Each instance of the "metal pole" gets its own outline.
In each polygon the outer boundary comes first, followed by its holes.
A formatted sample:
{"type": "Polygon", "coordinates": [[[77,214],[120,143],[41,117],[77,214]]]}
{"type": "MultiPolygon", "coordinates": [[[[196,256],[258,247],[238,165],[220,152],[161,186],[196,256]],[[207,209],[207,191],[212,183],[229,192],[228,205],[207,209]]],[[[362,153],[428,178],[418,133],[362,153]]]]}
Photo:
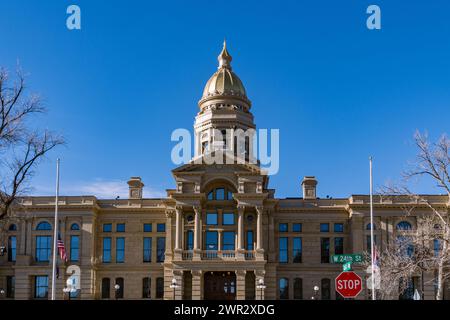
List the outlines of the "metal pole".
{"type": "Polygon", "coordinates": [[[372,157],[369,157],[370,167],[370,221],[371,227],[370,231],[371,243],[371,276],[372,296],[372,300],[376,300],[375,282],[374,273],[374,234],[373,229],[374,231],[373,212],[373,172],[372,157]]]}
{"type": "Polygon", "coordinates": [[[58,225],[58,207],[59,185],[59,170],[60,160],[58,157],[56,165],[56,185],[55,208],[54,230],[53,245],[53,255],[52,276],[51,299],[51,300],[55,300],[57,298],[55,297],[56,291],[56,273],[57,247],[58,225]]]}

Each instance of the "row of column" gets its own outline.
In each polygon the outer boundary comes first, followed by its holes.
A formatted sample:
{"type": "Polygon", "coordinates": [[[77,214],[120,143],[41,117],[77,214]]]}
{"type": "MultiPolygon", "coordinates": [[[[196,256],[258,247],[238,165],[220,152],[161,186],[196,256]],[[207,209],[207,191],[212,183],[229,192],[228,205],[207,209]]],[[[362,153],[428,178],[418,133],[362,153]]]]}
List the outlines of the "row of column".
{"type": "MultiPolygon", "coordinates": [[[[194,218],[194,239],[193,250],[201,250],[201,240],[202,228],[201,217],[202,211],[200,207],[194,206],[195,217],[194,218]]],[[[176,217],[175,250],[181,250],[182,248],[183,222],[183,212],[182,207],[177,206],[175,211],[176,217]]],[[[244,216],[245,206],[238,206],[238,233],[237,250],[244,250],[244,216]]],[[[262,249],[262,222],[263,206],[256,206],[257,218],[257,225],[256,248],[258,250],[262,249]]]]}

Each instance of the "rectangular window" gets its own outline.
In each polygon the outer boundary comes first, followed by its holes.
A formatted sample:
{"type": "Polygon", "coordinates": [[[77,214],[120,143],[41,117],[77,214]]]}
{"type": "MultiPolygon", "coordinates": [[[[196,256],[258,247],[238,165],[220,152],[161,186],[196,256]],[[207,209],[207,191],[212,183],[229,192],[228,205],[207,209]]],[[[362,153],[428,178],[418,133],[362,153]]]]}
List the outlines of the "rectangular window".
{"type": "Polygon", "coordinates": [[[279,262],[282,263],[287,263],[288,261],[288,238],[286,237],[283,237],[279,238],[279,262]]]}
{"type": "Polygon", "coordinates": [[[222,217],[223,219],[222,224],[225,225],[234,225],[235,223],[235,217],[234,213],[223,213],[222,217]]]}
{"type": "Polygon", "coordinates": [[[186,249],[189,250],[193,250],[194,234],[195,233],[191,230],[188,230],[186,234],[187,234],[186,239],[186,249]]]}
{"type": "Polygon", "coordinates": [[[79,261],[79,236],[77,235],[72,235],[70,238],[70,261],[75,262],[79,261]]]}
{"type": "Polygon", "coordinates": [[[227,231],[225,232],[223,232],[223,246],[222,250],[235,250],[235,232],[231,232],[227,231]]]}
{"type": "Polygon", "coordinates": [[[52,246],[51,245],[52,241],[52,237],[50,236],[36,236],[36,255],[35,257],[37,262],[46,262],[50,261],[51,251],[52,246]]]}
{"type": "Polygon", "coordinates": [[[125,232],[125,223],[119,223],[117,224],[116,225],[116,232],[125,232]]]}
{"type": "Polygon", "coordinates": [[[329,263],[330,247],[330,239],[328,238],[321,238],[321,263],[329,263]]]}
{"type": "Polygon", "coordinates": [[[206,234],[206,250],[218,250],[218,232],[216,231],[207,231],[206,234]]]}
{"type": "Polygon", "coordinates": [[[302,238],[298,237],[294,237],[296,238],[293,238],[293,262],[296,263],[301,263],[302,261],[302,238]]]}
{"type": "Polygon", "coordinates": [[[146,232],[152,232],[152,224],[150,223],[145,223],[143,227],[143,231],[146,232]]]}
{"type": "Polygon", "coordinates": [[[35,276],[35,283],[34,298],[39,299],[44,299],[48,298],[48,276],[35,276]]]}
{"type": "Polygon", "coordinates": [[[159,276],[156,280],[156,298],[158,299],[162,299],[164,295],[164,278],[160,277],[159,276]]]}
{"type": "Polygon", "coordinates": [[[119,238],[116,238],[116,263],[123,263],[125,259],[125,238],[121,237],[117,237],[119,238]]]}
{"type": "Polygon", "coordinates": [[[344,238],[342,237],[338,237],[334,238],[334,250],[335,254],[343,254],[344,252],[344,238]]]}
{"type": "Polygon", "coordinates": [[[8,239],[8,261],[11,262],[15,262],[16,260],[16,253],[17,245],[16,236],[10,236],[8,239]]]}
{"type": "Polygon", "coordinates": [[[106,237],[104,238],[103,239],[103,251],[102,262],[105,263],[110,263],[111,261],[111,239],[110,237],[106,237]]]}
{"type": "Polygon", "coordinates": [[[152,238],[150,237],[144,237],[143,242],[143,262],[151,262],[152,252],[152,238]]]}
{"type": "Polygon", "coordinates": [[[320,226],[320,232],[329,232],[329,223],[321,223],[320,226]]]}
{"type": "Polygon", "coordinates": [[[288,232],[288,224],[286,223],[279,223],[279,232],[288,232]]]}
{"type": "Polygon", "coordinates": [[[157,262],[164,262],[165,258],[165,237],[158,237],[157,240],[157,262]]]}
{"type": "Polygon", "coordinates": [[[157,226],[157,232],[165,232],[165,227],[166,227],[165,223],[158,223],[157,226]]]}
{"type": "Polygon", "coordinates": [[[143,295],[142,295],[144,299],[150,299],[151,297],[151,278],[149,277],[145,277],[147,278],[143,278],[143,295]]]}
{"type": "Polygon", "coordinates": [[[335,223],[334,226],[334,232],[336,233],[340,233],[344,232],[344,227],[343,223],[335,223]]]}
{"type": "Polygon", "coordinates": [[[7,276],[6,279],[6,298],[14,298],[15,296],[15,276],[7,276]]]}
{"type": "MultiPolygon", "coordinates": [[[[371,237],[370,235],[366,235],[366,242],[367,248],[366,248],[368,253],[370,254],[371,252],[371,237]]],[[[375,234],[374,236],[374,245],[378,244],[377,243],[377,238],[375,234]]]]}
{"type": "Polygon", "coordinates": [[[110,223],[106,224],[103,224],[103,232],[112,232],[112,224],[110,223]]]}
{"type": "Polygon", "coordinates": [[[207,213],[206,216],[206,224],[209,225],[216,225],[218,224],[217,213],[207,213]]]}
{"type": "Polygon", "coordinates": [[[253,235],[253,231],[249,230],[247,232],[247,250],[250,251],[254,250],[254,244],[253,235]]]}
{"type": "Polygon", "coordinates": [[[292,227],[292,231],[295,232],[302,232],[302,224],[300,223],[294,223],[292,227]]]}

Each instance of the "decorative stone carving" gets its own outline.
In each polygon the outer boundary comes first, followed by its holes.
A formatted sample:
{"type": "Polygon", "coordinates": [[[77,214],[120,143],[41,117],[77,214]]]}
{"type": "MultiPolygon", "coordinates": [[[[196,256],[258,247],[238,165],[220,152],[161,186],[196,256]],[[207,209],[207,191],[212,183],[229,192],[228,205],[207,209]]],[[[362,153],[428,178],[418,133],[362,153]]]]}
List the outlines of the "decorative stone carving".
{"type": "Polygon", "coordinates": [[[238,184],[238,193],[244,193],[244,183],[243,181],[239,181],[238,184]]]}
{"type": "Polygon", "coordinates": [[[256,193],[262,193],[263,189],[262,184],[262,182],[257,182],[256,187],[256,193]]]}

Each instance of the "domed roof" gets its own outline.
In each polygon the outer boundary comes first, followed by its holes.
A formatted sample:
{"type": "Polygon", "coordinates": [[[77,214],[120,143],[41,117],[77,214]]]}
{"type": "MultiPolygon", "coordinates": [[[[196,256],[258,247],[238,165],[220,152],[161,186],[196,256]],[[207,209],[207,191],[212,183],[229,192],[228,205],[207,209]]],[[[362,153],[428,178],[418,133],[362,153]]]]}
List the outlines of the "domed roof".
{"type": "Polygon", "coordinates": [[[228,52],[226,46],[226,42],[224,41],[222,52],[218,56],[219,65],[218,69],[211,77],[206,84],[203,93],[201,101],[208,100],[215,97],[221,97],[226,96],[243,100],[249,104],[246,94],[246,91],[241,80],[239,78],[232,70],[230,62],[232,61],[232,57],[228,52]]]}

